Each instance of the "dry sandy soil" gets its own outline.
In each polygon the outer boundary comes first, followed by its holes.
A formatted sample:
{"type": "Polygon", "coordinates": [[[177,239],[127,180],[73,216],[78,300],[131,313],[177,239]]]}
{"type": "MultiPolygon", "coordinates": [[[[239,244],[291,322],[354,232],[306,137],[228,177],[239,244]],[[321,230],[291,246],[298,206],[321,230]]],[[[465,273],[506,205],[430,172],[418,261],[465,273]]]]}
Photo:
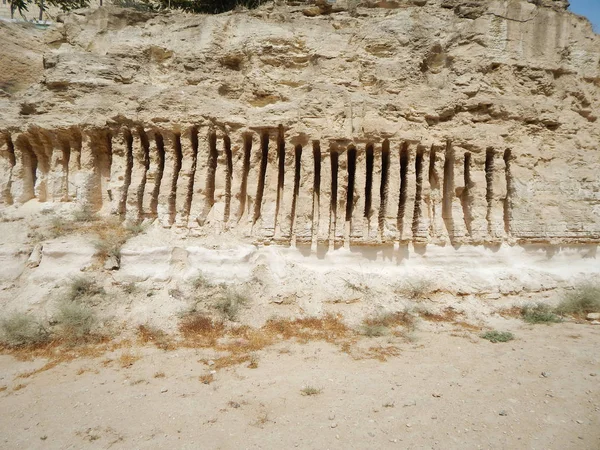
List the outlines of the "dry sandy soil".
{"type": "Polygon", "coordinates": [[[495,317],[493,327],[512,331],[516,337],[512,342],[494,344],[480,338],[478,332],[453,323],[419,322],[410,339],[393,337],[363,338],[357,345],[366,348],[398,348],[398,353],[381,360],[345,353],[339,345],[316,341],[305,343],[282,341],[257,353],[253,369],[248,362],[216,370],[207,350],[184,348],[166,351],[150,346],[123,347],[92,358],[84,357],[26,376],[46,363],[43,359],[21,361],[10,355],[0,356],[0,448],[23,448],[293,448],[514,449],[600,449],[600,327],[588,324],[527,325],[518,320],[495,317]],[[306,386],[318,389],[317,395],[302,395],[306,386]],[[203,383],[214,369],[213,382],[203,383]]]}

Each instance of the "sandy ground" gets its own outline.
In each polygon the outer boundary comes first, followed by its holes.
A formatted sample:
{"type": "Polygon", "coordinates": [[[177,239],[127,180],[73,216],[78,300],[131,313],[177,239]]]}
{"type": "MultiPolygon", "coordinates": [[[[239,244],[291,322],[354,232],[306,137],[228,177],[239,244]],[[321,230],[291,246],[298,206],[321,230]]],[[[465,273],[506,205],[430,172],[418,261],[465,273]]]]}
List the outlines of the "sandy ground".
{"type": "MultiPolygon", "coordinates": [[[[321,342],[300,343],[283,341],[258,353],[258,368],[250,368],[245,364],[218,370],[211,384],[204,384],[199,378],[212,372],[201,350],[183,349],[165,351],[150,347],[122,349],[91,359],[78,359],[25,378],[18,376],[42,366],[45,360],[19,361],[8,355],[0,356],[0,387],[7,387],[0,394],[0,447],[36,449],[97,448],[129,449],[188,448],[324,448],[481,449],[600,449],[600,327],[587,324],[526,325],[517,320],[506,320],[503,326],[517,336],[512,342],[493,344],[479,338],[478,334],[443,322],[427,329],[418,327],[411,341],[403,341],[399,354],[384,361],[352,358],[337,346],[321,342]],[[136,360],[128,368],[119,363],[122,352],[136,360]],[[300,391],[308,386],[321,390],[319,394],[307,396],[300,391]]],[[[382,346],[386,338],[364,338],[363,345],[382,346]]]]}

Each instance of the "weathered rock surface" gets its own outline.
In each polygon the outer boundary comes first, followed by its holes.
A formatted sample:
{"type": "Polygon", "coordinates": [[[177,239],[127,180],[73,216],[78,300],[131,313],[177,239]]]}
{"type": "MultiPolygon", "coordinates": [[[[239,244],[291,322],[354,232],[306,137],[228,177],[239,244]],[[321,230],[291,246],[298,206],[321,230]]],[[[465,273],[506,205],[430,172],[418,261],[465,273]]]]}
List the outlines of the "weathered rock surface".
{"type": "MultiPolygon", "coordinates": [[[[353,9],[342,4],[309,18],[303,13],[307,6],[267,6],[254,11],[205,16],[176,13],[161,15],[111,8],[81,11],[65,16],[63,24],[44,33],[2,25],[0,36],[21,34],[44,43],[42,68],[39,53],[15,73],[29,74],[37,66],[43,79],[0,97],[0,196],[6,208],[35,198],[43,202],[77,201],[107,214],[117,214],[134,222],[157,219],[165,226],[189,228],[201,235],[230,231],[252,239],[336,244],[397,242],[471,244],[525,241],[594,242],[600,240],[600,40],[586,20],[565,11],[566,1],[428,1],[371,2],[353,9]]],[[[12,63],[2,55],[3,68],[12,63]]]]}

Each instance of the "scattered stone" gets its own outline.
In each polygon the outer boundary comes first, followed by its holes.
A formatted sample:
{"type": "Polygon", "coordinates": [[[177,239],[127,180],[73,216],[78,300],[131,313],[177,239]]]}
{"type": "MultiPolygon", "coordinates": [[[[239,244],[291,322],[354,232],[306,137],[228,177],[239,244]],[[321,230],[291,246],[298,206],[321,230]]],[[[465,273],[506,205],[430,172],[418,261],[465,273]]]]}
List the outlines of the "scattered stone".
{"type": "Polygon", "coordinates": [[[442,397],[442,394],[438,393],[433,393],[432,396],[436,398],[438,398],[442,397]]]}
{"type": "Polygon", "coordinates": [[[590,376],[594,377],[598,375],[595,373],[590,373],[590,376]]]}
{"type": "Polygon", "coordinates": [[[547,372],[541,372],[540,376],[544,378],[547,378],[551,375],[547,372]]]}
{"type": "Polygon", "coordinates": [[[338,425],[338,424],[334,422],[334,424],[333,422],[330,426],[332,429],[337,427],[338,425]]]}
{"type": "Polygon", "coordinates": [[[41,261],[42,255],[42,244],[37,243],[39,244],[36,244],[27,262],[27,267],[32,268],[38,267],[41,261]]]}
{"type": "Polygon", "coordinates": [[[506,416],[508,415],[506,411],[505,410],[501,410],[499,413],[500,416],[506,416]]]}
{"type": "Polygon", "coordinates": [[[576,423],[581,424],[585,423],[583,421],[578,419],[577,421],[576,419],[576,423]]]}
{"type": "Polygon", "coordinates": [[[216,363],[212,360],[208,360],[207,363],[208,366],[212,366],[216,363]]]}
{"type": "Polygon", "coordinates": [[[168,391],[168,389],[166,388],[162,388],[160,392],[163,393],[169,392],[168,391]]]}
{"type": "Polygon", "coordinates": [[[586,315],[587,319],[588,320],[600,320],[600,313],[590,313],[586,315]]]}

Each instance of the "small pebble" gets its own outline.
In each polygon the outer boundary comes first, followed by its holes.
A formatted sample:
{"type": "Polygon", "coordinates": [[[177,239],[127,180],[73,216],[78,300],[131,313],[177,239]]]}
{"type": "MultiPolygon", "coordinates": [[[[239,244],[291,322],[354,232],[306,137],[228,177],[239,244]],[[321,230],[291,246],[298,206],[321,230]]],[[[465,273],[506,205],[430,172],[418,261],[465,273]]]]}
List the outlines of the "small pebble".
{"type": "Polygon", "coordinates": [[[502,416],[506,416],[508,415],[506,411],[504,410],[503,410],[499,412],[499,415],[502,416]]]}
{"type": "Polygon", "coordinates": [[[163,393],[165,393],[169,390],[166,388],[162,388],[160,392],[163,393]]]}

